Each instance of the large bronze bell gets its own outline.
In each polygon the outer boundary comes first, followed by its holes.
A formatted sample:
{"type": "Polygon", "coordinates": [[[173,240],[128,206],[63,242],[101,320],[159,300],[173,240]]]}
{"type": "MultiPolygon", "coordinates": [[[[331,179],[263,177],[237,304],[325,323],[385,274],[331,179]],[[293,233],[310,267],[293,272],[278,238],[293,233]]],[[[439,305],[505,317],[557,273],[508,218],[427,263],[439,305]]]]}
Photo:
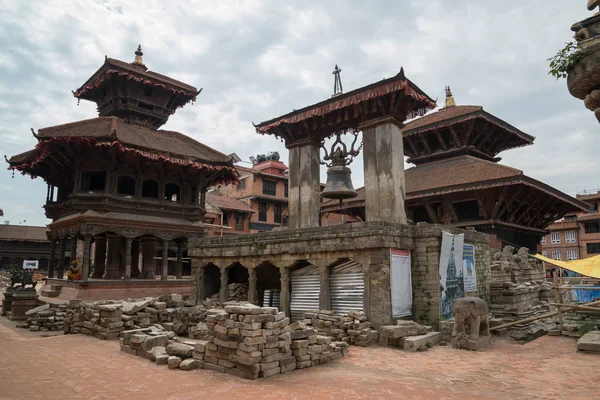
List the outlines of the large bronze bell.
{"type": "Polygon", "coordinates": [[[327,180],[326,185],[321,194],[324,198],[343,200],[356,197],[359,194],[354,190],[351,178],[351,169],[343,165],[335,165],[335,164],[327,169],[327,180]]]}

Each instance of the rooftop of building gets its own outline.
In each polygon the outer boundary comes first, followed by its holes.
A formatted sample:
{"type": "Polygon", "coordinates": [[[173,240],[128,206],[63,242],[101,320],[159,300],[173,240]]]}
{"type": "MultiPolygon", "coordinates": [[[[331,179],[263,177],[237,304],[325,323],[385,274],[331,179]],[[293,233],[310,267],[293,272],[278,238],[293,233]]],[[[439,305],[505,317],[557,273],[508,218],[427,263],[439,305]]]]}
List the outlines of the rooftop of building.
{"type": "Polygon", "coordinates": [[[11,225],[5,224],[0,226],[0,240],[7,241],[20,241],[43,242],[47,242],[48,240],[47,235],[48,229],[44,226],[11,225]]]}
{"type": "Polygon", "coordinates": [[[238,211],[250,213],[254,213],[255,211],[245,203],[235,198],[227,196],[222,196],[211,193],[206,193],[206,201],[214,206],[218,207],[220,210],[231,211],[238,211]]]}

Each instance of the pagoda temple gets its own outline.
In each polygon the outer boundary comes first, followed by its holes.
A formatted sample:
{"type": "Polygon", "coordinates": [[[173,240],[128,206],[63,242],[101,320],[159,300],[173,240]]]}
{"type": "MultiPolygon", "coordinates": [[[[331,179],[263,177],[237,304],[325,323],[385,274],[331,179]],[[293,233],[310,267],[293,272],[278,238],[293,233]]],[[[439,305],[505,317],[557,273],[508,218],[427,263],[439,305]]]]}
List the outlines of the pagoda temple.
{"type": "MultiPolygon", "coordinates": [[[[407,123],[402,130],[404,150],[409,162],[416,165],[406,170],[406,210],[408,218],[416,223],[421,222],[450,225],[457,227],[473,227],[478,231],[490,234],[492,244],[499,248],[503,243],[527,247],[534,251],[539,240],[546,233],[545,229],[549,224],[571,212],[588,210],[586,204],[541,182],[527,176],[520,170],[499,164],[500,158],[496,156],[502,151],[533,144],[534,138],[487,112],[480,106],[456,105],[450,89],[446,88],[446,103],[443,108],[407,123]]],[[[348,222],[365,219],[365,203],[364,188],[359,188],[357,198],[346,201],[341,205],[334,201],[322,202],[322,223],[340,219],[329,217],[333,213],[345,213],[348,222]]]]}
{"type": "Polygon", "coordinates": [[[65,248],[70,241],[72,258],[76,248],[81,255],[82,280],[87,282],[90,277],[114,280],[135,278],[154,279],[157,270],[165,282],[169,271],[168,259],[176,260],[175,275],[181,279],[183,254],[188,240],[202,236],[205,210],[205,194],[210,186],[238,181],[231,158],[181,133],[159,129],[177,109],[195,100],[200,91],[192,86],[149,70],[143,63],[141,46],[137,48],[132,64],[106,57],[103,65],[73,94],[77,98],[97,103],[98,117],[32,131],[37,143],[34,149],[9,158],[10,169],[44,179],[48,185],[45,208],[46,216],[52,220],[48,227],[53,257],[59,260],[58,266],[50,265],[49,276],[63,279],[65,248]],[[155,259],[162,260],[158,267],[155,259]]]}

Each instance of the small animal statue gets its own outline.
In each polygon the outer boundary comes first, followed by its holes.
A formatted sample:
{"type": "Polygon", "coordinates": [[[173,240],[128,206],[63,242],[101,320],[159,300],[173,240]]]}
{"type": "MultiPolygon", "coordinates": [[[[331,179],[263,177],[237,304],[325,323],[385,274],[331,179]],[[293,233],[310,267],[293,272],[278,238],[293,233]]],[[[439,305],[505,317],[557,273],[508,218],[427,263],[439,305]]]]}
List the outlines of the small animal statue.
{"type": "Polygon", "coordinates": [[[24,270],[19,266],[14,266],[14,265],[10,268],[11,278],[11,282],[10,287],[14,287],[17,283],[22,283],[24,270]]]}
{"type": "Polygon", "coordinates": [[[465,323],[469,325],[470,329],[470,333],[469,338],[473,340],[478,340],[480,335],[483,336],[489,336],[489,312],[488,307],[484,300],[477,297],[463,297],[454,300],[454,310],[455,322],[452,334],[452,337],[456,337],[461,333],[465,333],[465,323]]]}

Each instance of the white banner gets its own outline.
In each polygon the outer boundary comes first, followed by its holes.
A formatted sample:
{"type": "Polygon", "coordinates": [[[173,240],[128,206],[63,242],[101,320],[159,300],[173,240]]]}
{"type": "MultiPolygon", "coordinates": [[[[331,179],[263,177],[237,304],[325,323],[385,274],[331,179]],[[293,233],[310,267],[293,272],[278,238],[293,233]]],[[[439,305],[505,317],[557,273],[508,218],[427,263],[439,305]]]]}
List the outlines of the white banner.
{"type": "Polygon", "coordinates": [[[403,317],[412,315],[412,292],[411,269],[410,250],[390,249],[390,279],[391,293],[392,313],[393,317],[403,317]]]}
{"type": "Polygon", "coordinates": [[[453,309],[453,305],[454,299],[464,296],[463,271],[463,256],[464,234],[457,235],[453,235],[447,232],[443,232],[440,254],[439,270],[441,309],[441,317],[447,319],[453,318],[454,314],[453,309]]]}
{"type": "Polygon", "coordinates": [[[465,244],[463,247],[463,266],[464,288],[464,292],[477,292],[477,282],[475,264],[475,246],[470,244],[465,244]]]}
{"type": "Polygon", "coordinates": [[[39,261],[37,260],[24,260],[23,263],[23,269],[38,269],[39,263],[39,261]]]}

